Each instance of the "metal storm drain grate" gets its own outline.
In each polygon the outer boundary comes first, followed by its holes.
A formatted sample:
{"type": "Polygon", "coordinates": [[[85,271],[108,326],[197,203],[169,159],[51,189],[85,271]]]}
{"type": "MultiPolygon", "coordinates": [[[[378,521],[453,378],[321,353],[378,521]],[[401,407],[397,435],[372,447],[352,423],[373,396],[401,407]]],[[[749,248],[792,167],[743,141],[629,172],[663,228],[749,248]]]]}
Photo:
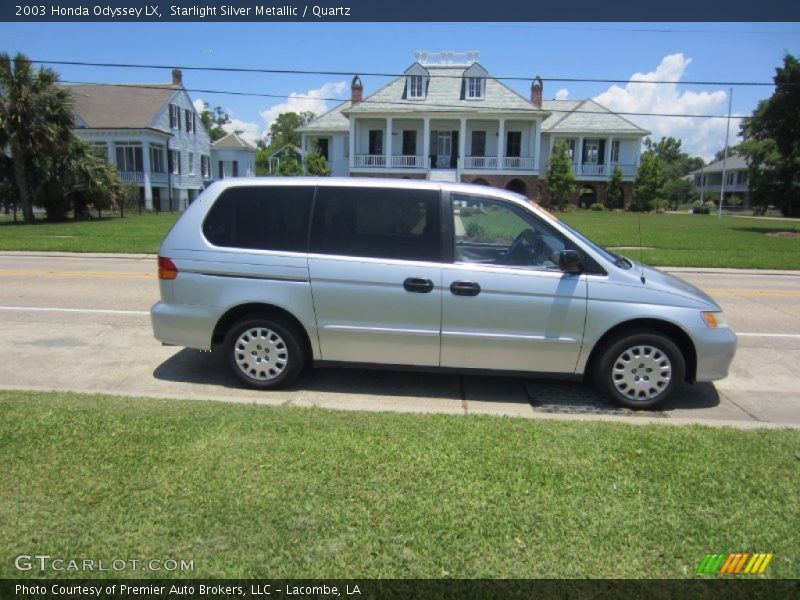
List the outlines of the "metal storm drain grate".
{"type": "Polygon", "coordinates": [[[566,382],[531,381],[525,383],[525,388],[533,408],[539,412],[577,414],[599,414],[632,416],[667,417],[663,412],[655,411],[636,411],[608,403],[596,390],[585,384],[566,382]]]}

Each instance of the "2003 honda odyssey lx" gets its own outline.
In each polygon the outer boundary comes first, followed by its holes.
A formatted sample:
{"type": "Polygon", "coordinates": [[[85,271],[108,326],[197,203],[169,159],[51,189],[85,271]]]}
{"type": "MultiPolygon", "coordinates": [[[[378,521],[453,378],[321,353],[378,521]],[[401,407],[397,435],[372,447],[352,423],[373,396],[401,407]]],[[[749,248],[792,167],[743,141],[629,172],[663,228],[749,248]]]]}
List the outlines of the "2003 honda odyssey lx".
{"type": "Polygon", "coordinates": [[[386,366],[536,373],[590,378],[611,399],[628,407],[649,408],[668,398],[685,381],[710,381],[726,377],[737,342],[718,305],[704,293],[679,279],[608,252],[519,195],[481,186],[396,180],[271,178],[228,180],[214,183],[191,204],[162,242],[158,259],[161,299],[150,311],[155,335],[162,343],[200,349],[221,348],[235,375],[249,386],[265,389],[288,385],[307,364],[377,364],[386,366]]]}

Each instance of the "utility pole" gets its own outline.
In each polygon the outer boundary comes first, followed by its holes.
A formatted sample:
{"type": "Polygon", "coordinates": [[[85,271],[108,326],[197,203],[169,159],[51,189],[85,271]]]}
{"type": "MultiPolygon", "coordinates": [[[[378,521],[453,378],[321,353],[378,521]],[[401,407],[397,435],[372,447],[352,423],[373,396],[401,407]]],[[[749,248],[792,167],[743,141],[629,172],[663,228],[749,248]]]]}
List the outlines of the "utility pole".
{"type": "Polygon", "coordinates": [[[723,164],[721,188],[720,190],[719,209],[718,213],[720,220],[722,215],[722,209],[724,197],[726,174],[726,164],[729,141],[729,135],[731,115],[732,97],[733,91],[730,87],[729,94],[729,105],[726,132],[726,139],[723,157],[723,164]]]}

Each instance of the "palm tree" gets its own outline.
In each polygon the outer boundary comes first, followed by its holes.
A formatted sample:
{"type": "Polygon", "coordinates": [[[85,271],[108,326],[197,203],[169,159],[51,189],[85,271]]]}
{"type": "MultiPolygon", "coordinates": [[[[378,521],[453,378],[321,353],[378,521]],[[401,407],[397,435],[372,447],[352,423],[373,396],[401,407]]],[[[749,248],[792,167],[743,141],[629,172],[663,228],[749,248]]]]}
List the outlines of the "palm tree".
{"type": "Polygon", "coordinates": [[[24,55],[18,53],[13,60],[3,52],[0,56],[0,149],[10,149],[14,165],[14,173],[24,220],[31,223],[34,219],[32,202],[34,182],[46,179],[48,168],[66,149],[72,136],[72,106],[69,92],[57,85],[58,75],[52,69],[40,68],[36,73],[31,63],[24,55]]]}

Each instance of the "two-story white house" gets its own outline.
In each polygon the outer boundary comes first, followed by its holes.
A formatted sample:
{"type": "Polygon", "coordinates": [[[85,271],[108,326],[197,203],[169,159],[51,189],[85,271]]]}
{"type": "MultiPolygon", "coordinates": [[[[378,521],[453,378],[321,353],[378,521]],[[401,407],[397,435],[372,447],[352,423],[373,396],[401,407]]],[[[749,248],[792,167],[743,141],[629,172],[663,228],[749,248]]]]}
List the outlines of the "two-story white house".
{"type": "Polygon", "coordinates": [[[748,178],[749,168],[745,157],[738,154],[733,154],[724,161],[720,160],[713,162],[706,166],[689,174],[693,187],[693,191],[698,195],[702,194],[705,201],[719,202],[719,196],[723,188],[723,176],[725,181],[724,190],[725,202],[729,201],[732,196],[738,196],[742,201],[742,208],[747,208],[751,205],[748,178]]]}
{"type": "Polygon", "coordinates": [[[183,210],[202,191],[204,179],[211,178],[211,154],[210,139],[190,98],[183,86],[181,70],[173,69],[171,84],[103,85],[68,85],[73,101],[73,110],[76,136],[104,150],[110,164],[116,166],[122,180],[139,186],[142,205],[146,210],[183,210]]]}
{"type": "Polygon", "coordinates": [[[510,189],[536,199],[547,200],[546,177],[553,145],[560,140],[567,142],[580,193],[594,201],[604,201],[614,167],[621,168],[626,203],[630,198],[643,137],[650,133],[593,101],[543,101],[543,81],[538,77],[532,82],[530,96],[526,98],[491,76],[479,62],[479,52],[418,52],[414,63],[400,76],[365,98],[363,83],[357,74],[351,82],[351,98],[301,128],[303,150],[317,146],[326,157],[334,176],[379,176],[468,182],[510,189]]]}

